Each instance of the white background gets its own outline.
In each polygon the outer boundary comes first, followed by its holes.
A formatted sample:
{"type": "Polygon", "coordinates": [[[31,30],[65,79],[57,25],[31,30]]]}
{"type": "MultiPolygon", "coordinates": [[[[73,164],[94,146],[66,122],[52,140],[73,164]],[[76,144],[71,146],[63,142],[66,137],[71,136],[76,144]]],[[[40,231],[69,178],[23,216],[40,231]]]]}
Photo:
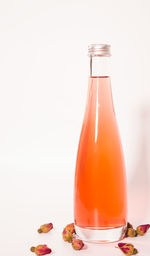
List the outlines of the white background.
{"type": "MultiPolygon", "coordinates": [[[[150,212],[148,206],[150,202],[149,180],[150,164],[150,64],[150,0],[112,0],[63,1],[57,0],[0,0],[0,254],[4,256],[14,255],[19,256],[32,255],[29,248],[40,243],[47,243],[53,250],[55,255],[65,255],[69,256],[76,255],[111,255],[118,256],[123,254],[112,245],[88,245],[87,249],[79,252],[73,251],[70,245],[63,242],[61,238],[61,232],[64,226],[73,221],[73,183],[77,148],[84,112],[87,88],[88,68],[87,45],[91,43],[110,43],[112,47],[112,87],[114,103],[125,155],[129,196],[129,219],[136,225],[143,223],[150,222],[149,216],[150,212]],[[39,235],[36,231],[40,224],[53,221],[55,229],[48,234],[39,235]]],[[[150,233],[144,237],[126,241],[134,242],[140,251],[139,255],[149,256],[150,247],[148,244],[150,233]]]]}

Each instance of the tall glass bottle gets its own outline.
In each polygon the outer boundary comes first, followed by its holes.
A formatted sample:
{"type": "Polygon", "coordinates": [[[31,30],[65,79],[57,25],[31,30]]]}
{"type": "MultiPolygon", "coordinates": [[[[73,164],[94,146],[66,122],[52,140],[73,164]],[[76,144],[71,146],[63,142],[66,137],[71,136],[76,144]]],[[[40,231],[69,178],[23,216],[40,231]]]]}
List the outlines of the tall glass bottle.
{"type": "Polygon", "coordinates": [[[76,165],[74,196],[74,213],[76,233],[82,239],[86,241],[105,242],[110,242],[120,240],[124,237],[126,227],[127,215],[126,186],[125,168],[123,154],[113,104],[109,71],[110,45],[95,44],[89,46],[88,53],[90,61],[90,72],[86,107],[79,144],[76,165]]]}

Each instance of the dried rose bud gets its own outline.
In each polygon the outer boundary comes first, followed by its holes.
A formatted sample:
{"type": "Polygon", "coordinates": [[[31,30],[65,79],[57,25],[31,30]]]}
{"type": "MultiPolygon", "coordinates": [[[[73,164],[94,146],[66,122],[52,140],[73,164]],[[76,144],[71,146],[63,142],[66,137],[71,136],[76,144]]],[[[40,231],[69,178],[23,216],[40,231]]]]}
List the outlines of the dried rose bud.
{"type": "Polygon", "coordinates": [[[51,249],[46,246],[48,245],[39,245],[36,247],[31,247],[30,251],[31,249],[31,251],[36,253],[36,255],[44,255],[49,254],[53,251],[51,249]]]}
{"type": "Polygon", "coordinates": [[[68,230],[64,229],[62,233],[62,236],[65,242],[67,242],[71,243],[73,238],[73,234],[69,231],[68,230]]]}
{"type": "Polygon", "coordinates": [[[50,231],[52,228],[53,230],[53,224],[52,223],[48,223],[48,224],[41,225],[40,228],[39,230],[38,228],[38,232],[41,233],[46,233],[50,231]]]}
{"type": "Polygon", "coordinates": [[[136,230],[132,228],[129,228],[127,232],[127,236],[130,237],[135,237],[137,234],[136,230]]]}
{"type": "Polygon", "coordinates": [[[118,246],[121,251],[125,254],[128,255],[132,255],[134,251],[134,246],[132,244],[126,243],[118,243],[118,246]]]}
{"type": "Polygon", "coordinates": [[[76,232],[75,231],[74,223],[70,223],[72,224],[68,224],[64,229],[67,231],[71,232],[72,234],[76,232]]]}
{"type": "Polygon", "coordinates": [[[133,228],[133,225],[131,223],[127,222],[127,226],[128,230],[129,228],[133,228]]]}
{"type": "Polygon", "coordinates": [[[142,236],[147,232],[150,227],[150,224],[144,224],[146,225],[142,225],[138,226],[136,230],[138,235],[142,236]]]}
{"type": "Polygon", "coordinates": [[[76,250],[81,250],[83,248],[84,244],[82,240],[77,239],[73,239],[72,243],[72,247],[76,250]]]}
{"type": "Polygon", "coordinates": [[[134,247],[133,255],[137,254],[138,252],[139,251],[135,248],[134,247]]]}
{"type": "Polygon", "coordinates": [[[133,229],[133,227],[131,223],[127,222],[126,230],[125,235],[125,237],[128,237],[128,229],[131,228],[133,229]]]}

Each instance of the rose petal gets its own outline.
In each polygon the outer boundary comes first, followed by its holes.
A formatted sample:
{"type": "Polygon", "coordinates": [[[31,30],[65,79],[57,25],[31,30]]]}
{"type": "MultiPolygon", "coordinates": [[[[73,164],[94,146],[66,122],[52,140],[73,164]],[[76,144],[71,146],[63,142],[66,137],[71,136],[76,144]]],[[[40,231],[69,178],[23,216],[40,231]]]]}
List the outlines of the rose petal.
{"type": "Polygon", "coordinates": [[[125,243],[118,243],[119,248],[123,247],[123,246],[127,244],[125,243]]]}

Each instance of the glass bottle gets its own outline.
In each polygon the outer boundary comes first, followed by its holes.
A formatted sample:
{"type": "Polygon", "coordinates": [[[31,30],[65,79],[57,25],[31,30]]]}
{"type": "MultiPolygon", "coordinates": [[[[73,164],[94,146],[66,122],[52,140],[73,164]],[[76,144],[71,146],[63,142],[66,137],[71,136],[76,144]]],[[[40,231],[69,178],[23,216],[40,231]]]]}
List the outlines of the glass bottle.
{"type": "Polygon", "coordinates": [[[109,71],[110,51],[110,46],[101,44],[94,44],[89,45],[88,52],[90,63],[90,73],[88,85],[88,90],[86,108],[80,137],[76,165],[74,193],[74,215],[76,232],[79,237],[85,241],[100,242],[100,243],[117,241],[122,239],[126,230],[127,214],[126,184],[125,167],[121,143],[116,120],[113,104],[109,71]]]}

